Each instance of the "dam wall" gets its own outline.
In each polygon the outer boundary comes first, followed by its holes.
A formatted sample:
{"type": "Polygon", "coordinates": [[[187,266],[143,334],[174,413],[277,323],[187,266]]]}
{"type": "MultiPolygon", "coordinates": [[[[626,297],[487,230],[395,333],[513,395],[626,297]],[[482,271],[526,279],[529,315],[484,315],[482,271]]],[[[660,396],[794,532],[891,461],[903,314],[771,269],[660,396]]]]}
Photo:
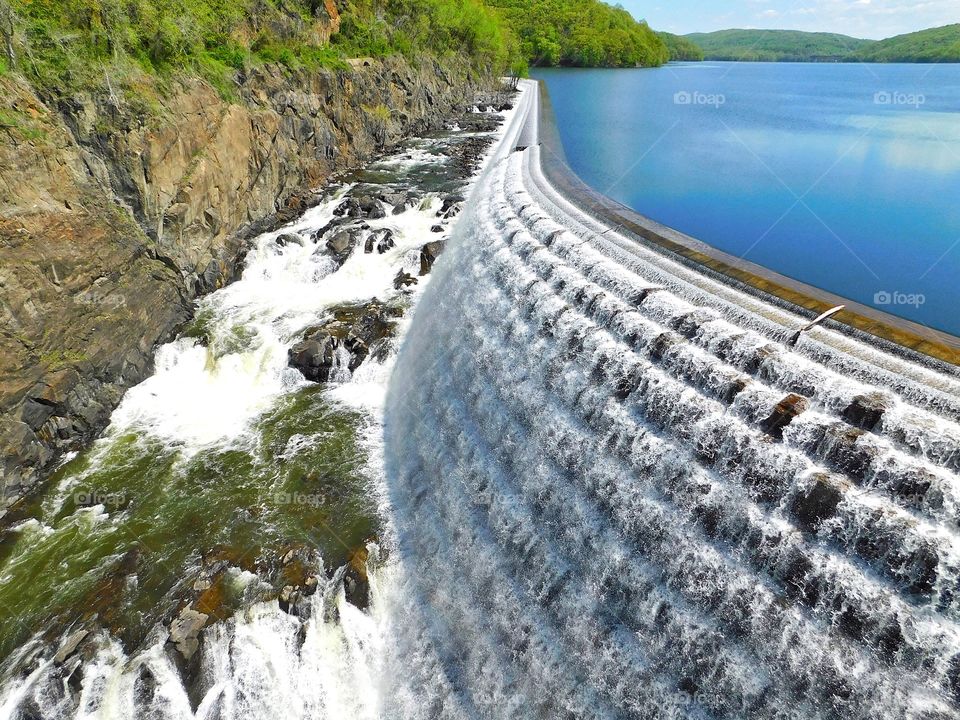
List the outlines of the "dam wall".
{"type": "Polygon", "coordinates": [[[515,119],[501,150],[488,166],[416,312],[391,381],[386,410],[386,480],[399,570],[394,596],[402,618],[391,651],[405,660],[394,698],[417,698],[423,717],[560,718],[953,718],[960,712],[960,536],[957,531],[960,493],[960,382],[950,367],[891,347],[863,333],[818,326],[791,348],[785,341],[810,319],[808,311],[743,287],[644,239],[554,180],[541,138],[539,96],[535,84],[524,83],[515,119]]]}

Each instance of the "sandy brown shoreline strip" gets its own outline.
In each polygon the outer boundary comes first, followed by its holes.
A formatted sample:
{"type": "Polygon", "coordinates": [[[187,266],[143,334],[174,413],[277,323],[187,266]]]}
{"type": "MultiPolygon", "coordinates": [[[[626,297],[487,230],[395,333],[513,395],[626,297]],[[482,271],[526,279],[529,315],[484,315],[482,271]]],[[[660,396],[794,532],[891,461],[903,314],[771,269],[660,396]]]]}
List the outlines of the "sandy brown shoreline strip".
{"type": "Polygon", "coordinates": [[[543,149],[541,160],[543,172],[554,186],[582,210],[644,244],[709,270],[711,275],[759,295],[776,298],[804,316],[815,316],[842,303],[846,308],[831,318],[831,327],[845,332],[858,331],[895,345],[954,366],[960,366],[960,338],[809,285],[720,250],[692,237],[654,221],[591,188],[577,176],[567,164],[545,82],[539,81],[540,94],[539,113],[539,141],[543,149]]]}

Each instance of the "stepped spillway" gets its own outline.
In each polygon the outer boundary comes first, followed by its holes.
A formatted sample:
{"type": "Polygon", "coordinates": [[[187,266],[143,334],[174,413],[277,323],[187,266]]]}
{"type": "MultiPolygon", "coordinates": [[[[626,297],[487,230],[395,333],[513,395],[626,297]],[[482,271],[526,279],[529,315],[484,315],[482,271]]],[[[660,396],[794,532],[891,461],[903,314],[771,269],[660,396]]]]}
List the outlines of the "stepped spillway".
{"type": "Polygon", "coordinates": [[[526,82],[507,138],[486,171],[419,307],[392,376],[385,423],[388,494],[398,545],[392,598],[395,632],[388,643],[397,685],[386,698],[387,716],[525,718],[947,718],[960,716],[960,476],[960,383],[954,371],[918,363],[835,329],[816,328],[790,348],[785,341],[809,319],[689,267],[604,224],[555,189],[541,171],[536,85],[526,82]]]}

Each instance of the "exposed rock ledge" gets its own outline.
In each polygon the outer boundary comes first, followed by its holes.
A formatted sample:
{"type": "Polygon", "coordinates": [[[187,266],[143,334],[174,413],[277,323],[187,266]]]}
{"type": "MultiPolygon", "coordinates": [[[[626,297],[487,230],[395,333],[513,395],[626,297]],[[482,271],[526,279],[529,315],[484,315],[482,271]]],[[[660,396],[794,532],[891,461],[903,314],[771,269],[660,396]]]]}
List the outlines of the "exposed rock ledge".
{"type": "Polygon", "coordinates": [[[400,59],[353,64],[349,70],[293,74],[271,66],[252,69],[238,87],[239,102],[228,104],[202,81],[185,83],[169,96],[159,117],[145,123],[135,111],[108,97],[77,97],[54,107],[39,99],[27,85],[11,76],[0,78],[0,105],[26,124],[0,128],[0,515],[50,470],[62,453],[78,448],[101,431],[124,391],[150,373],[153,350],[191,317],[193,298],[231,280],[247,239],[269,225],[294,217],[311,201],[308,192],[336,172],[357,165],[394,139],[440,126],[449,111],[472,104],[478,81],[465,67],[425,59],[416,69],[400,59]]]}

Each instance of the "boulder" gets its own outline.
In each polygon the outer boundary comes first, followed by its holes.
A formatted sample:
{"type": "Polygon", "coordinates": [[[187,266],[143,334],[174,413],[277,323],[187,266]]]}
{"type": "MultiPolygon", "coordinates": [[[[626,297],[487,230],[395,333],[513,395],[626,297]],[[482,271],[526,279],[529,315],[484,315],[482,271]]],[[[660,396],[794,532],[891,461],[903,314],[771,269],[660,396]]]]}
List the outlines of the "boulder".
{"type": "Polygon", "coordinates": [[[344,572],[343,581],[345,596],[346,600],[360,609],[365,609],[369,606],[370,592],[367,570],[367,562],[369,555],[368,548],[364,545],[350,551],[348,558],[348,564],[344,572]]]}
{"type": "Polygon", "coordinates": [[[809,485],[799,490],[790,501],[790,512],[800,527],[811,532],[818,530],[822,522],[834,516],[838,506],[843,497],[844,482],[825,474],[817,474],[809,485]]]}
{"type": "Polygon", "coordinates": [[[446,197],[443,201],[441,207],[437,213],[437,217],[448,219],[457,215],[460,211],[463,198],[455,195],[451,195],[446,197]]]}
{"type": "Polygon", "coordinates": [[[784,429],[798,416],[808,408],[808,401],[805,397],[791,393],[777,404],[770,416],[760,423],[761,429],[775,439],[782,440],[784,429]]]}
{"type": "Polygon", "coordinates": [[[406,191],[398,190],[379,194],[377,197],[382,202],[392,206],[392,214],[398,214],[406,209],[412,200],[411,195],[406,191]]]}
{"type": "Polygon", "coordinates": [[[340,229],[348,229],[365,230],[369,229],[369,225],[362,221],[347,217],[336,217],[318,230],[313,233],[311,237],[312,241],[319,242],[334,232],[340,229]]]}
{"type": "Polygon", "coordinates": [[[359,204],[356,198],[348,197],[343,201],[334,209],[333,214],[337,217],[358,217],[360,211],[359,204]]]}
{"type": "Polygon", "coordinates": [[[386,216],[386,212],[382,203],[374,197],[369,195],[364,195],[357,198],[353,197],[346,198],[334,211],[334,215],[339,217],[379,219],[386,216]]]}
{"type": "Polygon", "coordinates": [[[185,607],[171,623],[169,631],[169,640],[174,644],[185,660],[189,660],[199,647],[199,635],[208,620],[208,616],[189,607],[185,607]]]}
{"type": "Polygon", "coordinates": [[[380,228],[371,232],[367,237],[364,246],[364,252],[368,254],[376,251],[377,254],[382,254],[395,247],[394,232],[388,228],[380,228]]]}
{"type": "Polygon", "coordinates": [[[80,644],[88,635],[90,631],[81,629],[72,633],[66,638],[54,657],[54,662],[58,664],[63,664],[77,649],[80,644]]]}
{"type": "Polygon", "coordinates": [[[386,216],[385,208],[381,202],[375,198],[369,195],[363,195],[358,200],[358,206],[362,217],[373,219],[379,219],[386,216]]]}
{"type": "Polygon", "coordinates": [[[291,615],[295,616],[299,615],[298,603],[305,597],[299,587],[291,585],[287,585],[282,588],[278,601],[281,610],[291,615]]]}
{"type": "Polygon", "coordinates": [[[421,248],[420,257],[420,276],[428,274],[431,270],[433,265],[443,250],[445,244],[440,241],[433,241],[426,244],[421,248]]]}
{"type": "Polygon", "coordinates": [[[348,258],[355,248],[360,242],[362,236],[363,230],[360,226],[352,226],[334,231],[327,239],[325,245],[326,251],[330,253],[337,262],[342,265],[348,258]]]}
{"type": "Polygon", "coordinates": [[[375,300],[361,305],[347,305],[334,309],[334,316],[332,320],[305,333],[303,340],[288,350],[288,364],[301,372],[306,379],[316,382],[329,382],[336,379],[341,372],[354,372],[379,344],[388,340],[395,331],[395,319],[398,311],[375,300]]]}
{"type": "Polygon", "coordinates": [[[871,393],[855,397],[849,406],[843,410],[842,417],[851,424],[859,428],[869,431],[874,430],[880,422],[884,414],[892,405],[892,399],[880,393],[871,393]]]}
{"type": "Polygon", "coordinates": [[[400,290],[405,287],[417,284],[419,280],[401,269],[395,277],[393,283],[395,289],[400,290]]]}
{"type": "Polygon", "coordinates": [[[279,247],[284,247],[290,244],[294,244],[303,245],[304,241],[302,237],[295,233],[283,233],[275,238],[275,242],[279,247]]]}

